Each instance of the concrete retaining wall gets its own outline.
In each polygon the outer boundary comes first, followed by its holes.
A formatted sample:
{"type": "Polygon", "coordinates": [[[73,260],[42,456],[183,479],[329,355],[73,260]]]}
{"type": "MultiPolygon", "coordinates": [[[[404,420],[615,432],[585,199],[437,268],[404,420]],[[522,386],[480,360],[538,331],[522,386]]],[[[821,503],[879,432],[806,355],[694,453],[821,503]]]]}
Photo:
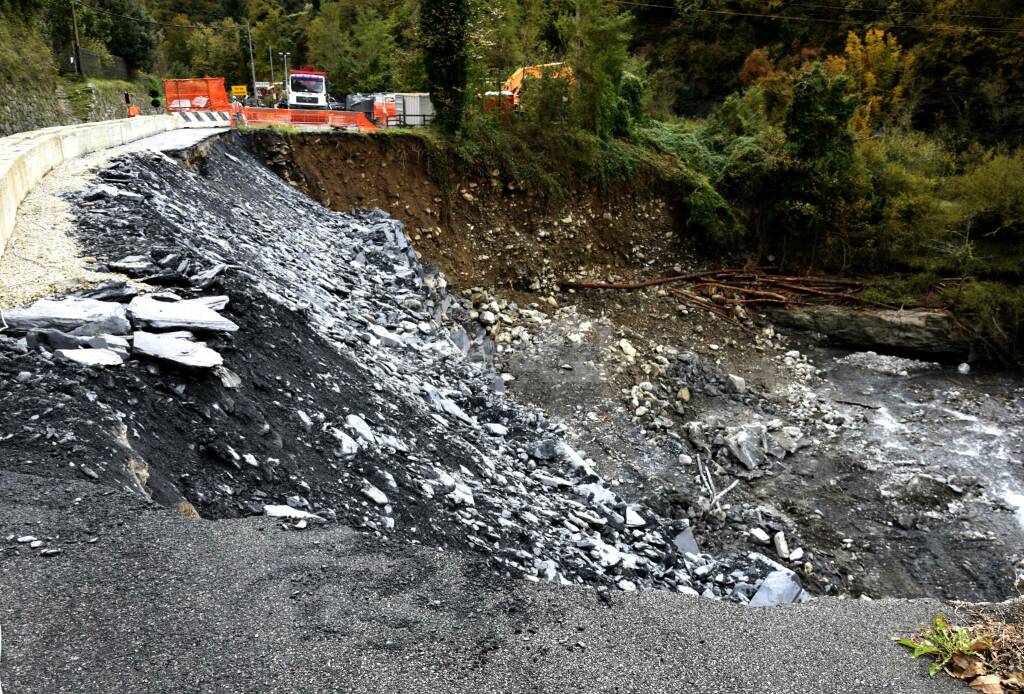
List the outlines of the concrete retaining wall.
{"type": "Polygon", "coordinates": [[[55,127],[21,133],[0,139],[0,258],[13,232],[17,210],[22,200],[47,173],[65,161],[96,151],[121,145],[183,126],[180,119],[169,115],[156,115],[124,119],[55,127]]]}

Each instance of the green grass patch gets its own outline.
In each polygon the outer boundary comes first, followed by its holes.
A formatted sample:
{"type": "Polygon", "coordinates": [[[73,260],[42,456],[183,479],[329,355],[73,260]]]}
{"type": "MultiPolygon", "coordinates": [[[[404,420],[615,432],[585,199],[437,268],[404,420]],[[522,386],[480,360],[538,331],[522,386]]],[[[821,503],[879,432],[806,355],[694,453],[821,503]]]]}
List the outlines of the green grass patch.
{"type": "Polygon", "coordinates": [[[972,657],[980,650],[991,648],[984,636],[976,635],[969,629],[949,625],[943,614],[937,614],[933,619],[932,625],[913,638],[900,639],[898,643],[912,650],[912,657],[916,658],[924,656],[932,658],[933,662],[929,668],[929,675],[935,676],[959,656],[972,657]]]}

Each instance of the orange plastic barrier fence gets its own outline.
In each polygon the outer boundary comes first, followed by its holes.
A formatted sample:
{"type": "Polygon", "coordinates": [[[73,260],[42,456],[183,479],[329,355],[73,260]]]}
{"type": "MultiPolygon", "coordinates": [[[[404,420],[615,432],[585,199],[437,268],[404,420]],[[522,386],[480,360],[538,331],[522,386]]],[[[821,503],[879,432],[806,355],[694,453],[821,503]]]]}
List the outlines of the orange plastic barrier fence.
{"type": "Polygon", "coordinates": [[[242,108],[240,112],[242,124],[251,125],[297,125],[342,128],[357,128],[373,130],[378,128],[361,112],[352,112],[294,109],[254,108],[242,108]]]}
{"type": "Polygon", "coordinates": [[[162,80],[168,112],[221,111],[229,111],[230,103],[225,90],[223,78],[198,78],[196,79],[170,79],[162,80]]]}
{"type": "Polygon", "coordinates": [[[397,107],[393,99],[383,103],[379,101],[374,102],[374,116],[380,123],[389,123],[392,119],[396,118],[397,112],[397,107]]]}

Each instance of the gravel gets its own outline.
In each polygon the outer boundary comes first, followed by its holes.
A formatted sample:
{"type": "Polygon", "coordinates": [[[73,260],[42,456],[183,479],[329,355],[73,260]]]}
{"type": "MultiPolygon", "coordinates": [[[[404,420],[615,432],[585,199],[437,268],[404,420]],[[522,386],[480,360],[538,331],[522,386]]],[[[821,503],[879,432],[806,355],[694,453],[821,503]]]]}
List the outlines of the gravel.
{"type": "Polygon", "coordinates": [[[36,299],[50,296],[55,293],[123,278],[117,275],[92,272],[83,266],[83,252],[73,237],[69,205],[63,196],[82,189],[83,182],[90,179],[92,170],[127,152],[152,151],[177,151],[191,146],[222,131],[218,129],[171,131],[123,146],[105,150],[65,162],[48,173],[26,197],[19,206],[13,234],[0,260],[0,308],[23,306],[36,299]]]}

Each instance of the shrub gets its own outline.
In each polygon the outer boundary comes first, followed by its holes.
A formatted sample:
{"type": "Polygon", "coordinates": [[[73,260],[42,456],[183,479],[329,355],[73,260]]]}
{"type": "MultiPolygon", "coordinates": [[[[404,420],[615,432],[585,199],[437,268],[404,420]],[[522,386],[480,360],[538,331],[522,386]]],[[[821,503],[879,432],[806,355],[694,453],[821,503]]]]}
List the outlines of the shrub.
{"type": "Polygon", "coordinates": [[[975,234],[1006,240],[1017,240],[1024,232],[1024,148],[1012,154],[999,154],[987,157],[981,162],[968,168],[955,184],[956,191],[962,201],[965,214],[972,226],[975,234]]]}
{"type": "Polygon", "coordinates": [[[949,255],[950,249],[957,246],[954,231],[962,217],[961,206],[949,197],[949,181],[955,170],[955,157],[937,141],[916,133],[891,131],[883,136],[859,141],[855,155],[862,162],[868,183],[868,196],[865,202],[865,224],[863,233],[857,241],[857,265],[861,271],[891,269],[920,269],[936,265],[936,260],[949,255]]]}
{"type": "Polygon", "coordinates": [[[634,121],[640,121],[644,119],[650,98],[648,85],[643,77],[632,72],[623,72],[619,88],[619,94],[624,104],[629,117],[634,121]]]}
{"type": "Polygon", "coordinates": [[[13,85],[32,84],[44,89],[53,89],[57,72],[54,64],[51,50],[42,32],[29,20],[20,20],[12,14],[0,21],[0,81],[13,85]]]}

